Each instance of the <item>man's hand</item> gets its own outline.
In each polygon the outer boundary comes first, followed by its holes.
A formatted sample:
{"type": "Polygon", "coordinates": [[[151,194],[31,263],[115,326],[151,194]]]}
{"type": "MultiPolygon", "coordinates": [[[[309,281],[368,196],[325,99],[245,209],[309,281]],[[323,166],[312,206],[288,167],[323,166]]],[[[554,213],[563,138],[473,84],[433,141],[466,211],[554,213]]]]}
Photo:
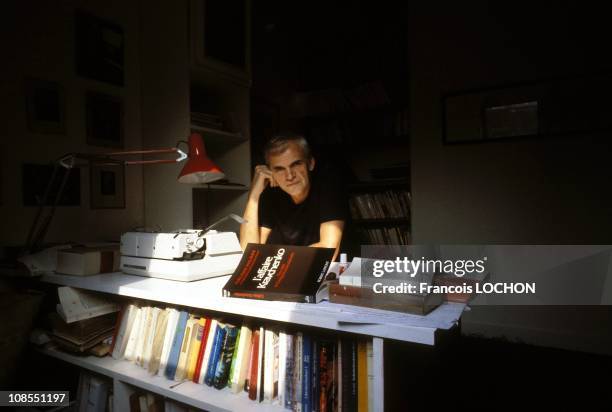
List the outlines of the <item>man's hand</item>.
{"type": "Polygon", "coordinates": [[[274,178],[270,169],[265,165],[257,165],[254,170],[254,175],[253,180],[251,186],[250,197],[258,200],[261,194],[269,184],[272,188],[278,186],[278,185],[274,178]]]}

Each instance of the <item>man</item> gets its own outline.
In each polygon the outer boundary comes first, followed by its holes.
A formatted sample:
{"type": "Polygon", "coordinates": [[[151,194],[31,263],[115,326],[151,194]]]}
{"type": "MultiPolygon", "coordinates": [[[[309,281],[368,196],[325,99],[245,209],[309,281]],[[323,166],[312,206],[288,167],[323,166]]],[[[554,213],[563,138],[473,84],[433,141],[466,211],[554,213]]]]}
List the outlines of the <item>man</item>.
{"type": "Polygon", "coordinates": [[[338,252],[346,218],[346,204],[340,187],[334,187],[333,176],[319,176],[314,172],[316,163],[304,138],[296,135],[276,136],[268,142],[264,150],[266,165],[259,165],[255,167],[254,175],[244,215],[246,222],[241,225],[240,234],[241,247],[244,249],[248,243],[264,243],[285,244],[332,248],[336,249],[334,260],[338,252]]]}

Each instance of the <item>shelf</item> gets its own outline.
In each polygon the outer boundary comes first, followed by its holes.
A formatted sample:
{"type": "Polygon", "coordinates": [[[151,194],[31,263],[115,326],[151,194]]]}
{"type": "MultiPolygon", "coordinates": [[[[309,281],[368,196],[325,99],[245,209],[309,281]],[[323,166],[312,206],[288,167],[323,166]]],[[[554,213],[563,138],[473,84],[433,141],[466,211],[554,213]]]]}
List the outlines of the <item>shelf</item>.
{"type": "Polygon", "coordinates": [[[101,358],[93,356],[77,356],[54,349],[39,349],[41,353],[126,383],[194,407],[210,411],[245,411],[262,412],[267,411],[280,412],[284,410],[280,405],[261,403],[249,399],[246,393],[233,394],[229,389],[218,390],[208,386],[186,381],[173,388],[178,382],[163,377],[150,375],[148,371],[125,360],[116,360],[109,356],[101,358]]]}
{"type": "Polygon", "coordinates": [[[191,124],[190,127],[191,131],[201,133],[204,140],[205,144],[236,144],[244,142],[248,140],[240,133],[234,133],[222,130],[215,129],[191,124]]]}
{"type": "Polygon", "coordinates": [[[75,287],[90,290],[196,308],[309,326],[358,334],[431,345],[435,345],[435,330],[441,326],[433,321],[438,317],[430,316],[439,310],[444,312],[444,329],[452,327],[461,315],[463,308],[446,303],[426,316],[417,316],[373,309],[362,308],[325,302],[313,304],[273,301],[263,301],[223,297],[222,290],[230,275],[190,282],[182,282],[131,275],[116,272],[82,277],[50,273],[42,276],[42,281],[55,284],[75,287]],[[365,317],[371,320],[365,323],[354,321],[365,317]]]}
{"type": "Polygon", "coordinates": [[[195,184],[194,189],[206,190],[226,190],[246,192],[250,189],[248,186],[240,185],[235,185],[213,184],[202,184],[200,185],[196,185],[195,184]]]}
{"type": "Polygon", "coordinates": [[[355,183],[348,185],[348,189],[352,192],[361,191],[380,190],[389,189],[398,189],[409,190],[410,184],[410,180],[404,179],[388,179],[390,180],[368,181],[355,183]]]}
{"type": "Polygon", "coordinates": [[[410,219],[406,217],[402,218],[396,218],[374,219],[353,219],[352,222],[353,224],[363,226],[391,226],[410,225],[410,219]]]}

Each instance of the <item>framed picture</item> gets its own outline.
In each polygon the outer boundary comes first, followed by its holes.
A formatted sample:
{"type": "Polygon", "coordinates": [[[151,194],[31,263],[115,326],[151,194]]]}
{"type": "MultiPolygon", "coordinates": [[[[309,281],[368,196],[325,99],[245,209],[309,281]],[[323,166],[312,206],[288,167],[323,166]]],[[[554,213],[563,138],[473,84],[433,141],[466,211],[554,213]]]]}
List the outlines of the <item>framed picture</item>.
{"type": "Polygon", "coordinates": [[[84,77],[119,86],[124,86],[124,32],[121,26],[82,11],[76,11],[75,18],[75,54],[76,72],[78,76],[84,77]]]}
{"type": "Polygon", "coordinates": [[[65,122],[64,93],[58,82],[30,78],[26,78],[25,83],[26,109],[27,117],[27,123],[29,131],[36,133],[65,135],[65,122]]]}
{"type": "Polygon", "coordinates": [[[121,209],[125,208],[125,166],[122,164],[102,164],[92,163],[90,173],[91,209],[107,209],[112,208],[121,209]]]}
{"type": "Polygon", "coordinates": [[[123,123],[123,100],[117,97],[99,93],[89,92],[86,95],[86,121],[87,143],[96,146],[102,146],[122,148],[124,146],[123,123]]]}

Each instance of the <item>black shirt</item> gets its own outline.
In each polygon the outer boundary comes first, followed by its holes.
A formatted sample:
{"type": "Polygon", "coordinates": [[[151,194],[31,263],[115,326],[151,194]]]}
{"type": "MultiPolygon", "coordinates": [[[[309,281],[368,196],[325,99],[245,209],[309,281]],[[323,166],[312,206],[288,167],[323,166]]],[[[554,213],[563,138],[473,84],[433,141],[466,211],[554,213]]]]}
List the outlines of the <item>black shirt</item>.
{"type": "Polygon", "coordinates": [[[299,204],[295,204],[289,195],[278,187],[274,188],[269,187],[265,189],[260,198],[259,205],[259,225],[272,229],[266,243],[271,244],[282,244],[307,246],[320,241],[320,223],[335,220],[347,220],[347,203],[343,186],[334,178],[323,178],[314,174],[311,178],[311,186],[307,198],[299,204]]]}

